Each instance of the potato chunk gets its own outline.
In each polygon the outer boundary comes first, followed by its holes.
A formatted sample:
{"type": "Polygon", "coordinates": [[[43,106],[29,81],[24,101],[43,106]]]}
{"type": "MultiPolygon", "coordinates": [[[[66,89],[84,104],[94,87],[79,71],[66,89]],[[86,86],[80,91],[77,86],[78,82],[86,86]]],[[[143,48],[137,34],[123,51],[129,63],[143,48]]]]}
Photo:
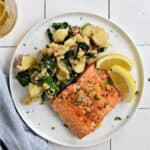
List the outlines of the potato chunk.
{"type": "Polygon", "coordinates": [[[53,36],[55,42],[63,42],[66,37],[68,34],[68,29],[60,29],[56,30],[53,36]]]}
{"type": "Polygon", "coordinates": [[[71,37],[70,39],[66,40],[64,44],[65,45],[69,47],[74,46],[72,45],[76,45],[75,40],[74,41],[71,37]]]}
{"type": "Polygon", "coordinates": [[[36,64],[36,58],[34,56],[30,55],[22,55],[24,56],[20,56],[19,60],[20,58],[19,62],[20,61],[18,66],[17,64],[17,68],[21,71],[27,70],[28,69],[34,65],[36,64]]]}
{"type": "Polygon", "coordinates": [[[41,87],[34,84],[30,83],[28,87],[29,96],[32,98],[38,98],[42,89],[41,87]]]}
{"type": "Polygon", "coordinates": [[[82,31],[82,35],[84,36],[91,37],[91,36],[93,33],[94,26],[93,25],[89,25],[85,27],[82,31]]]}
{"type": "Polygon", "coordinates": [[[95,32],[92,37],[93,40],[96,45],[103,47],[107,47],[108,43],[108,35],[104,30],[99,28],[100,29],[95,30],[95,32]]]}
{"type": "Polygon", "coordinates": [[[48,55],[54,55],[55,57],[63,55],[68,51],[69,47],[65,45],[53,43],[50,43],[48,46],[50,47],[46,48],[45,48],[39,51],[39,55],[41,56],[48,55]]]}
{"type": "Polygon", "coordinates": [[[93,42],[98,46],[103,47],[107,47],[108,45],[108,34],[104,29],[97,26],[91,25],[89,25],[82,30],[82,35],[84,36],[88,36],[86,37],[92,38],[93,42]]]}
{"type": "Polygon", "coordinates": [[[82,42],[87,44],[88,46],[90,43],[89,38],[87,36],[83,36],[79,34],[77,34],[74,38],[76,42],[82,42]]]}
{"type": "Polygon", "coordinates": [[[69,71],[63,62],[63,61],[58,58],[57,61],[57,63],[58,71],[56,75],[57,77],[60,81],[64,81],[70,78],[70,74],[69,71]]]}
{"type": "Polygon", "coordinates": [[[86,57],[84,56],[79,60],[70,59],[70,62],[74,71],[77,73],[82,73],[83,72],[86,65],[86,57]]]}

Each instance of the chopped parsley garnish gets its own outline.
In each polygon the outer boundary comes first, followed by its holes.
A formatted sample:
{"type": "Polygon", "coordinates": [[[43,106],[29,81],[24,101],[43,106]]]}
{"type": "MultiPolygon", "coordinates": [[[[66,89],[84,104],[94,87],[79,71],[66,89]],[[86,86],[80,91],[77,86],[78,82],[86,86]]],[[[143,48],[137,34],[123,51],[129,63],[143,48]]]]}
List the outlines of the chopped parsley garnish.
{"type": "Polygon", "coordinates": [[[64,127],[68,128],[68,125],[66,124],[64,124],[64,127]]]}
{"type": "Polygon", "coordinates": [[[76,92],[77,94],[80,93],[81,89],[82,88],[78,88],[77,90],[76,88],[76,92]]]}
{"type": "Polygon", "coordinates": [[[51,127],[52,130],[55,130],[55,127],[51,127]]]}
{"type": "Polygon", "coordinates": [[[83,98],[82,96],[78,96],[76,99],[77,102],[81,102],[83,98]]]}
{"type": "Polygon", "coordinates": [[[111,79],[108,79],[108,83],[109,85],[113,85],[113,83],[111,79]]]}
{"type": "Polygon", "coordinates": [[[136,90],[135,95],[138,95],[139,93],[139,91],[137,91],[136,90]]]}
{"type": "Polygon", "coordinates": [[[114,119],[115,121],[120,120],[122,120],[122,118],[118,116],[117,115],[114,119]]]}
{"type": "Polygon", "coordinates": [[[82,96],[77,96],[77,97],[74,101],[73,103],[76,105],[78,105],[80,103],[82,103],[80,102],[84,99],[83,98],[82,96]]]}

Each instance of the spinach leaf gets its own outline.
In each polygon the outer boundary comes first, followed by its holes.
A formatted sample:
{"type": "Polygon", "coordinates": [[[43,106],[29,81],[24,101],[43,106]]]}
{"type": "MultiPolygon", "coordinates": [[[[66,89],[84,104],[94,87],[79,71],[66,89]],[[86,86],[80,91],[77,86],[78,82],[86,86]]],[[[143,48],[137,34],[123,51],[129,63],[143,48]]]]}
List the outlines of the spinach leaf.
{"type": "Polygon", "coordinates": [[[49,68],[53,68],[56,67],[56,58],[53,56],[44,56],[41,60],[41,62],[44,66],[45,67],[49,69],[49,68]]]}
{"type": "Polygon", "coordinates": [[[63,62],[67,69],[70,71],[72,70],[72,67],[70,62],[69,59],[62,59],[63,62]]]}
{"type": "Polygon", "coordinates": [[[77,42],[78,48],[79,49],[83,49],[81,50],[88,51],[89,50],[89,46],[85,43],[81,42],[77,42]]]}
{"type": "Polygon", "coordinates": [[[102,48],[98,48],[97,51],[99,53],[104,52],[106,48],[104,47],[100,47],[102,48]]]}
{"type": "Polygon", "coordinates": [[[16,76],[17,79],[22,86],[27,86],[31,80],[31,76],[29,70],[25,70],[27,71],[18,72],[16,76]]]}
{"type": "Polygon", "coordinates": [[[86,57],[87,56],[91,58],[96,58],[96,57],[95,53],[86,53],[86,57]]]}
{"type": "Polygon", "coordinates": [[[66,22],[61,22],[63,23],[53,23],[52,26],[55,30],[60,29],[64,29],[71,26],[66,22]]]}
{"type": "Polygon", "coordinates": [[[41,70],[42,69],[38,66],[33,66],[29,71],[31,75],[36,72],[40,72],[41,70]]]}
{"type": "Polygon", "coordinates": [[[42,64],[43,68],[47,68],[47,70],[50,76],[53,77],[56,72],[56,58],[53,56],[44,56],[41,60],[41,66],[42,64]]]}
{"type": "Polygon", "coordinates": [[[59,85],[60,87],[60,83],[59,83],[55,80],[55,76],[53,79],[48,76],[45,76],[41,79],[40,79],[42,83],[46,83],[49,87],[48,89],[44,90],[41,94],[41,100],[42,98],[41,104],[44,104],[45,101],[49,99],[53,99],[58,93],[60,90],[59,85]]]}
{"type": "Polygon", "coordinates": [[[60,84],[62,85],[60,85],[61,91],[63,89],[70,84],[73,83],[78,75],[77,73],[73,72],[70,74],[70,79],[69,79],[66,81],[60,84]]]}
{"type": "Polygon", "coordinates": [[[65,55],[65,59],[66,59],[70,58],[75,57],[75,50],[70,50],[66,52],[65,55]]]}
{"type": "Polygon", "coordinates": [[[76,56],[76,54],[75,50],[70,50],[66,52],[65,55],[64,59],[62,59],[63,62],[69,71],[72,71],[72,67],[70,62],[69,59],[70,58],[72,58],[76,56]]]}
{"type": "Polygon", "coordinates": [[[47,34],[50,42],[53,42],[53,35],[49,27],[47,30],[47,34]]]}
{"type": "Polygon", "coordinates": [[[56,94],[59,90],[59,88],[55,80],[54,80],[48,76],[44,76],[41,80],[42,82],[48,84],[50,88],[50,90],[54,92],[56,94]]]}

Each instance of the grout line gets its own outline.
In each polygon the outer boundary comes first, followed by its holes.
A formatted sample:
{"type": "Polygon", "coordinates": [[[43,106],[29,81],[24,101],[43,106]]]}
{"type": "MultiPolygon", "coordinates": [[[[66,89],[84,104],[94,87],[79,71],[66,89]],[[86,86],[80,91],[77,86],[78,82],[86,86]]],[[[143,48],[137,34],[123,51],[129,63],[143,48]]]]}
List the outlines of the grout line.
{"type": "Polygon", "coordinates": [[[44,0],[44,20],[46,17],[46,0],[44,0]]]}
{"type": "Polygon", "coordinates": [[[0,46],[0,48],[16,48],[18,46],[0,46]]]}
{"type": "Polygon", "coordinates": [[[108,17],[110,20],[110,0],[108,0],[108,17]]]}
{"type": "Polygon", "coordinates": [[[150,109],[150,107],[141,107],[138,109],[150,109]]]}
{"type": "Polygon", "coordinates": [[[110,150],[112,150],[112,141],[111,137],[109,141],[110,145],[110,150]]]}
{"type": "Polygon", "coordinates": [[[150,44],[136,44],[136,46],[150,46],[150,44]]]}

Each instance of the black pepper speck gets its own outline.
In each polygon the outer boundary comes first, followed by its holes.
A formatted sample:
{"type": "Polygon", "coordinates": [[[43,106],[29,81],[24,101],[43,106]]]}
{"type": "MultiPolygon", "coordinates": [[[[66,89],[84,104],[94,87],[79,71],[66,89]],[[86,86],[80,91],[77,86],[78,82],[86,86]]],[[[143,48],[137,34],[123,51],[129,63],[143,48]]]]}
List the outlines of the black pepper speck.
{"type": "Polygon", "coordinates": [[[27,114],[29,114],[29,111],[26,111],[27,114]]]}

